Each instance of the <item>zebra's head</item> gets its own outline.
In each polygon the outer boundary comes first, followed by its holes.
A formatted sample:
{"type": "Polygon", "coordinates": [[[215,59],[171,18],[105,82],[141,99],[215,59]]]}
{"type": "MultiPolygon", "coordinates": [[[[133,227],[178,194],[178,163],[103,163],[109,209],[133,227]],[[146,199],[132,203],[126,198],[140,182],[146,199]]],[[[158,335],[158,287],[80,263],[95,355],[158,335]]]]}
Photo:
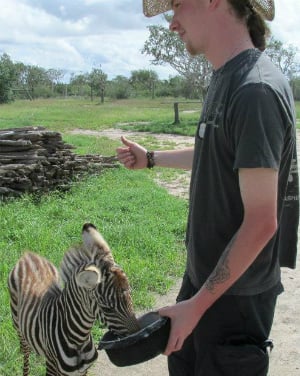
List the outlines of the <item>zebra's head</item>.
{"type": "Polygon", "coordinates": [[[119,334],[126,334],[135,332],[140,329],[137,319],[134,313],[129,283],[126,275],[122,269],[115,263],[110,249],[108,245],[94,225],[90,224],[84,224],[82,234],[84,246],[84,252],[90,255],[90,262],[77,274],[76,279],[79,286],[88,288],[96,304],[101,321],[110,329],[119,334]]]}

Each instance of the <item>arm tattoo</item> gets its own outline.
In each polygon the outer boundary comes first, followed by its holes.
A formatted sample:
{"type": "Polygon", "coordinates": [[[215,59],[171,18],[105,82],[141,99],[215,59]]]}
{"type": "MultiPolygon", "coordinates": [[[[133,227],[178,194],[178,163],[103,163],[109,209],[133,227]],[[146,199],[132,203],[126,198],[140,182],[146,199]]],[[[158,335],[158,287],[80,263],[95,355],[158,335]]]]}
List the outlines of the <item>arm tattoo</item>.
{"type": "Polygon", "coordinates": [[[219,260],[215,268],[205,283],[205,285],[206,289],[212,293],[214,293],[216,285],[221,284],[230,278],[229,257],[230,251],[236,237],[236,235],[235,235],[230,242],[224,251],[219,260]]]}

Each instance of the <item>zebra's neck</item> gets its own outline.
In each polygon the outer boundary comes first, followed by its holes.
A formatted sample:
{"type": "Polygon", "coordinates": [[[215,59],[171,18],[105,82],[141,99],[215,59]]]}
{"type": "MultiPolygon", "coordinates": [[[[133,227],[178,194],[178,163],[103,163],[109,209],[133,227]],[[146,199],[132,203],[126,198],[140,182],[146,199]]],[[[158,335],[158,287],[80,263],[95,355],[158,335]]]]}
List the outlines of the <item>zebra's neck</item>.
{"type": "Polygon", "coordinates": [[[46,355],[53,357],[53,361],[59,369],[71,371],[78,370],[83,373],[97,357],[97,351],[93,343],[91,335],[91,330],[96,317],[96,312],[92,305],[88,294],[84,290],[77,287],[73,280],[70,280],[61,291],[57,288],[44,296],[43,303],[39,312],[38,321],[35,332],[39,339],[33,344],[34,349],[41,355],[46,355]]]}
{"type": "Polygon", "coordinates": [[[96,308],[87,290],[78,287],[73,279],[69,280],[56,300],[56,302],[52,302],[54,311],[56,311],[55,315],[57,318],[57,324],[58,330],[61,330],[66,338],[68,343],[73,345],[80,346],[90,340],[90,333],[98,313],[96,308]]]}

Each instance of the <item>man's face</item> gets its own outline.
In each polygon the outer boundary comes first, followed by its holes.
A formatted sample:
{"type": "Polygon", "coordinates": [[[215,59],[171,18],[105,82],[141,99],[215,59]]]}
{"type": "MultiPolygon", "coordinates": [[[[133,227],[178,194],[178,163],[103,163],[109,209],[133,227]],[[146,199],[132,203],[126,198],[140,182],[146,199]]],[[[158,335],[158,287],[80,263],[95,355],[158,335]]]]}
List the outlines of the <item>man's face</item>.
{"type": "Polygon", "coordinates": [[[170,30],[178,33],[179,36],[185,44],[187,50],[192,56],[200,54],[205,52],[206,36],[208,32],[207,18],[209,6],[209,0],[172,0],[171,2],[173,11],[174,13],[173,18],[170,24],[170,30]]]}

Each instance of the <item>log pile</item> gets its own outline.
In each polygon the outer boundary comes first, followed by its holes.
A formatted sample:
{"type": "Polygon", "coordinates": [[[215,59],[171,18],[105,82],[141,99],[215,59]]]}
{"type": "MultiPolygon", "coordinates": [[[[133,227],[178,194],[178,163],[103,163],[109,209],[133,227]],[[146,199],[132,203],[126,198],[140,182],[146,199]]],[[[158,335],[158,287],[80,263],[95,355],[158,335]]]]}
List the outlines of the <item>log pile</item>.
{"type": "Polygon", "coordinates": [[[16,128],[0,130],[0,200],[10,197],[18,197],[25,193],[39,193],[48,192],[55,189],[66,190],[70,188],[71,183],[89,173],[100,173],[105,168],[109,168],[117,166],[115,157],[106,157],[99,155],[79,155],[72,152],[73,146],[64,142],[60,133],[56,132],[50,131],[43,127],[24,127],[22,128],[16,128]]]}

